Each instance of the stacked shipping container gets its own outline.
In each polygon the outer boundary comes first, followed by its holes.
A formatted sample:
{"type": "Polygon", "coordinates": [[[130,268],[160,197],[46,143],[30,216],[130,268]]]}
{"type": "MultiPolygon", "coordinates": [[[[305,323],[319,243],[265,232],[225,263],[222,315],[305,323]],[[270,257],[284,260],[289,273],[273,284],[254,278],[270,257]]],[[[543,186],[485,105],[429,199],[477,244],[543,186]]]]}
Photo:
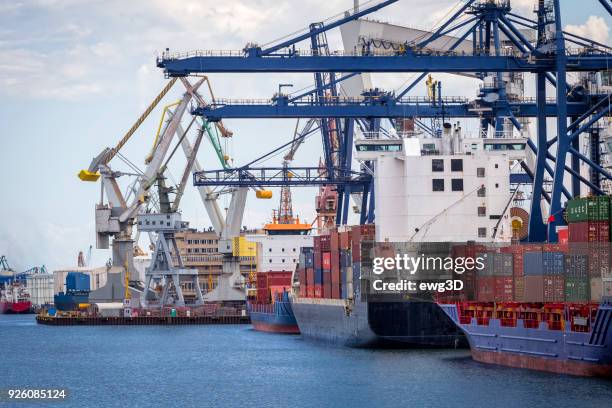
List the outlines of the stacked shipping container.
{"type": "Polygon", "coordinates": [[[374,225],[363,225],[351,227],[342,227],[330,230],[328,234],[319,235],[314,237],[313,248],[302,248],[297,270],[300,283],[300,297],[313,298],[342,299],[350,299],[354,297],[355,290],[358,286],[358,280],[360,275],[362,254],[371,243],[365,243],[374,240],[374,225]],[[307,267],[307,260],[312,257],[312,268],[307,267]]]}
{"type": "Polygon", "coordinates": [[[284,291],[291,291],[291,272],[279,271],[269,271],[267,272],[258,272],[256,278],[256,285],[257,289],[256,302],[258,304],[269,304],[274,302],[278,295],[284,291]]]}
{"type": "Polygon", "coordinates": [[[591,300],[597,300],[604,296],[612,296],[612,275],[610,271],[610,238],[612,217],[610,213],[612,207],[609,196],[599,196],[597,197],[578,198],[568,201],[566,212],[566,218],[568,223],[570,252],[572,264],[575,270],[566,279],[566,294],[570,294],[571,298],[581,297],[589,291],[591,300]]]}

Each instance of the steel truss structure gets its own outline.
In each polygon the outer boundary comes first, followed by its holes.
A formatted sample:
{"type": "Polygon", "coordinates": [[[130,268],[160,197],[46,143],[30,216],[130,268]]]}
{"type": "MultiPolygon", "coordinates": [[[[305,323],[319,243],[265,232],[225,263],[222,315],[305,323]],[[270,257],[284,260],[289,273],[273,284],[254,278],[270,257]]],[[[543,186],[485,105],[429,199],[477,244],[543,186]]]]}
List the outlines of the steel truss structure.
{"type": "MultiPolygon", "coordinates": [[[[610,69],[612,49],[593,40],[563,31],[560,0],[538,0],[535,20],[513,13],[510,0],[464,0],[458,10],[426,38],[381,50],[375,49],[367,42],[352,52],[321,52],[319,41],[325,32],[397,2],[397,0],[386,0],[354,13],[348,12],[341,18],[327,24],[314,24],[305,32],[266,48],[250,45],[240,51],[198,51],[174,55],[167,50],[156,61],[168,77],[179,77],[197,73],[262,73],[315,72],[315,90],[295,97],[278,95],[274,100],[261,103],[218,101],[215,105],[197,108],[192,112],[213,121],[231,117],[266,118],[311,117],[325,121],[343,119],[342,142],[337,144],[337,159],[332,158],[330,130],[323,130],[326,175],[330,183],[336,176],[335,171],[345,172],[350,168],[350,154],[355,124],[366,131],[379,131],[381,118],[417,117],[479,117],[483,127],[493,126],[498,131],[505,119],[521,130],[520,117],[536,117],[537,131],[536,142],[529,141],[529,147],[535,152],[536,162],[534,168],[527,171],[533,187],[529,226],[529,241],[557,241],[557,226],[563,225],[563,197],[568,198],[580,193],[580,184],[586,184],[594,194],[603,194],[598,180],[612,177],[601,165],[598,157],[592,157],[580,151],[578,136],[584,133],[595,134],[597,121],[610,115],[610,95],[595,95],[568,85],[567,72],[602,72],[610,69]],[[491,75],[497,76],[496,84],[483,92],[496,93],[500,98],[494,103],[441,98],[436,105],[403,97],[430,72],[468,73],[482,79],[491,75]],[[361,100],[345,100],[337,97],[336,84],[344,79],[365,72],[416,72],[422,74],[397,95],[381,92],[365,93],[361,100]],[[536,77],[536,98],[532,101],[507,101],[502,73],[534,73],[536,77]],[[458,40],[445,51],[429,49],[432,42],[444,35],[454,35],[458,40]],[[546,117],[556,118],[557,136],[548,138],[546,117]],[[596,176],[589,179],[580,176],[580,162],[585,162],[596,176]],[[544,223],[541,205],[542,198],[550,202],[549,223],[544,223]],[[467,40],[472,42],[472,51],[456,51],[457,45],[467,40]],[[553,179],[550,196],[543,187],[546,172],[553,179]],[[552,103],[547,95],[547,82],[555,86],[555,99],[552,103]],[[536,41],[531,41],[524,36],[523,27],[536,32],[536,41]],[[311,42],[310,50],[300,50],[295,46],[306,39],[311,42]],[[502,36],[513,44],[512,49],[502,48],[502,36]],[[571,179],[571,192],[566,187],[564,181],[567,174],[571,179]]],[[[361,218],[373,222],[374,203],[371,199],[369,205],[360,209],[370,215],[361,218]]],[[[344,222],[346,204],[338,207],[338,223],[344,222]]],[[[612,14],[612,7],[608,0],[599,0],[605,11],[612,14]]]]}

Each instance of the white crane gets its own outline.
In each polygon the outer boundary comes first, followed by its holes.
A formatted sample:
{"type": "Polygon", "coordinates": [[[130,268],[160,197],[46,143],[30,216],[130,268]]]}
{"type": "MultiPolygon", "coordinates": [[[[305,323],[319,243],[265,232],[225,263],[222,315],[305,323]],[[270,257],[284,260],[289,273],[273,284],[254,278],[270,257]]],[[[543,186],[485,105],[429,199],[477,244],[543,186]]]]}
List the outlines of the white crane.
{"type": "MultiPolygon", "coordinates": [[[[176,211],[187,182],[189,173],[203,169],[196,158],[199,139],[193,147],[181,125],[181,120],[190,102],[195,99],[199,105],[206,105],[205,101],[197,92],[201,85],[206,81],[212,96],[212,88],[205,77],[192,86],[186,78],[180,78],[187,91],[172,110],[167,109],[170,117],[155,141],[153,149],[147,160],[147,167],[139,177],[133,188],[132,201],[128,204],[119,187],[117,180],[123,173],[113,171],[109,163],[175,83],[176,79],[170,81],[120,141],[115,148],[106,148],[93,160],[88,169],[80,171],[79,176],[83,181],[97,181],[101,175],[102,181],[100,202],[96,206],[96,218],[97,248],[109,249],[110,237],[113,237],[113,266],[126,267],[133,270],[134,239],[132,237],[132,226],[138,213],[143,211],[143,204],[149,200],[151,188],[160,173],[165,170],[163,163],[176,134],[182,136],[180,144],[187,160],[185,172],[178,188],[179,192],[176,211]],[[105,193],[107,202],[103,202],[105,193]]],[[[229,191],[233,195],[225,218],[217,202],[218,193],[213,192],[207,187],[197,187],[207,213],[219,238],[219,252],[224,255],[222,271],[217,288],[206,295],[205,301],[245,301],[244,290],[239,289],[242,283],[239,258],[234,255],[233,238],[239,237],[248,189],[240,188],[229,191]]],[[[215,124],[222,135],[232,135],[220,122],[215,124]]],[[[155,238],[151,236],[153,242],[155,238]]]]}

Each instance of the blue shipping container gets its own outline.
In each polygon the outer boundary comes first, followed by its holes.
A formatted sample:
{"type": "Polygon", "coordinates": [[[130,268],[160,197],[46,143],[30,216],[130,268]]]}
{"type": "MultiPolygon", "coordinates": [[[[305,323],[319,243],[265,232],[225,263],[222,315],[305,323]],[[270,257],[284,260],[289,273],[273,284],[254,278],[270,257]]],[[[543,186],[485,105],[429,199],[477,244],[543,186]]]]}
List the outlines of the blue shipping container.
{"type": "Polygon", "coordinates": [[[314,254],[312,253],[305,253],[304,256],[305,256],[304,261],[305,267],[308,268],[313,268],[314,266],[314,254]]]}
{"type": "Polygon", "coordinates": [[[539,276],[544,275],[543,264],[543,259],[542,252],[525,252],[523,258],[524,265],[523,266],[524,276],[539,276]]]}
{"type": "Polygon", "coordinates": [[[81,272],[69,272],[66,277],[66,291],[73,291],[86,292],[90,291],[90,280],[89,275],[81,272]]]}
{"type": "Polygon", "coordinates": [[[350,252],[346,250],[341,250],[340,253],[340,266],[343,267],[350,267],[352,263],[352,256],[350,252]]]}
{"type": "Polygon", "coordinates": [[[352,268],[353,276],[353,293],[354,299],[358,299],[360,295],[361,289],[360,277],[361,273],[361,263],[359,262],[353,262],[352,268]]]}
{"type": "Polygon", "coordinates": [[[565,258],[563,253],[559,252],[542,252],[542,261],[544,273],[546,275],[564,275],[564,270],[565,258]]]}
{"type": "Polygon", "coordinates": [[[315,268],[314,271],[314,283],[315,285],[319,285],[323,283],[323,273],[322,269],[318,268],[315,268]]]}

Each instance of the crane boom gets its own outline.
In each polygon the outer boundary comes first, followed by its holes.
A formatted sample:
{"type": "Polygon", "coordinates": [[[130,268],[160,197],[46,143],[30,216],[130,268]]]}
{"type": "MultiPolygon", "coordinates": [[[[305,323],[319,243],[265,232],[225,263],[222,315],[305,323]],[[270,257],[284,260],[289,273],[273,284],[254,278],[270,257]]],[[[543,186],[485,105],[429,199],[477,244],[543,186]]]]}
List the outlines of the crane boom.
{"type": "Polygon", "coordinates": [[[114,148],[107,148],[101,153],[93,159],[88,169],[79,171],[79,178],[83,181],[96,181],[100,178],[99,169],[100,165],[104,165],[108,163],[127,142],[139,127],[163,98],[176,82],[176,78],[172,78],[146,109],[132,126],[117,144],[114,148]]]}

